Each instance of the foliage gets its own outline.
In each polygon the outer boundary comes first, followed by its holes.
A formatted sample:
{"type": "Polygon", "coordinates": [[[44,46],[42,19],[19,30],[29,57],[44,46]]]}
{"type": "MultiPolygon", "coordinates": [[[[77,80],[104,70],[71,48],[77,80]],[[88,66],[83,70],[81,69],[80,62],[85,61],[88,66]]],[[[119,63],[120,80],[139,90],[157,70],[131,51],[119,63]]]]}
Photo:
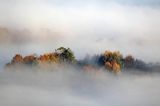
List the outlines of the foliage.
{"type": "Polygon", "coordinates": [[[127,56],[126,56],[124,60],[124,64],[125,66],[123,67],[128,68],[132,68],[134,66],[135,60],[133,56],[129,55],[127,56]]]}
{"type": "Polygon", "coordinates": [[[14,65],[18,64],[22,65],[21,64],[32,66],[38,66],[36,65],[45,66],[57,64],[61,66],[65,64],[62,63],[75,65],[81,68],[86,70],[91,69],[97,69],[102,67],[110,71],[111,72],[117,73],[121,72],[122,69],[133,69],[146,70],[147,67],[145,62],[142,61],[134,58],[132,55],[129,55],[124,58],[123,58],[122,54],[118,51],[106,51],[102,54],[100,55],[96,55],[92,56],[92,57],[88,55],[84,60],[80,60],[77,62],[73,53],[70,48],[67,48],[61,47],[57,49],[56,48],[55,52],[50,53],[46,53],[39,56],[31,55],[26,56],[24,57],[19,54],[16,54],[11,61],[11,62],[6,64],[6,67],[14,66],[14,65]]]}
{"type": "Polygon", "coordinates": [[[61,47],[57,49],[56,48],[56,53],[59,54],[60,58],[61,61],[64,62],[71,63],[75,63],[76,61],[74,54],[71,50],[72,49],[68,48],[61,47]]]}
{"type": "Polygon", "coordinates": [[[37,59],[38,58],[33,55],[28,55],[30,56],[26,56],[23,58],[23,62],[24,64],[33,65],[34,63],[37,59]]]}
{"type": "Polygon", "coordinates": [[[41,56],[37,59],[41,62],[54,63],[59,63],[60,59],[59,60],[59,55],[56,53],[47,53],[49,54],[39,55],[41,56]]]}
{"type": "Polygon", "coordinates": [[[110,51],[105,51],[100,57],[98,63],[99,61],[99,64],[103,66],[107,69],[116,73],[119,72],[120,72],[120,71],[122,67],[122,56],[119,51],[112,52],[110,51]]]}
{"type": "Polygon", "coordinates": [[[67,48],[67,49],[63,47],[61,47],[57,49],[56,48],[55,52],[51,53],[48,53],[41,55],[38,57],[34,55],[30,55],[26,56],[23,58],[20,54],[16,54],[13,58],[11,62],[11,63],[6,64],[6,66],[8,66],[18,64],[31,65],[33,66],[47,64],[60,64],[65,62],[66,63],[75,63],[76,61],[75,57],[73,53],[70,48],[67,48]]]}
{"type": "Polygon", "coordinates": [[[13,58],[11,62],[13,64],[22,63],[23,62],[23,58],[20,54],[16,54],[13,58]]]}

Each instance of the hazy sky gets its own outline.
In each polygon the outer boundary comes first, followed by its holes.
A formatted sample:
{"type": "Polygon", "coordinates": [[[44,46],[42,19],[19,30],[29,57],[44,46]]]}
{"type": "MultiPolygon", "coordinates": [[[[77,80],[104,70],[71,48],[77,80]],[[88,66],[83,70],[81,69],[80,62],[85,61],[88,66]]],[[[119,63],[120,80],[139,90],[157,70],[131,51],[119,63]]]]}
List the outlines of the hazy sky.
{"type": "Polygon", "coordinates": [[[74,51],[77,58],[84,57],[87,53],[90,54],[100,53],[107,49],[108,50],[120,50],[124,54],[132,54],[136,57],[147,61],[160,62],[160,51],[159,47],[160,43],[160,0],[0,0],[0,15],[1,13],[0,22],[0,56],[3,58],[0,58],[0,63],[4,63],[10,59],[15,53],[27,54],[38,53],[38,54],[52,51],[58,47],[62,46],[69,47],[74,51]]]}

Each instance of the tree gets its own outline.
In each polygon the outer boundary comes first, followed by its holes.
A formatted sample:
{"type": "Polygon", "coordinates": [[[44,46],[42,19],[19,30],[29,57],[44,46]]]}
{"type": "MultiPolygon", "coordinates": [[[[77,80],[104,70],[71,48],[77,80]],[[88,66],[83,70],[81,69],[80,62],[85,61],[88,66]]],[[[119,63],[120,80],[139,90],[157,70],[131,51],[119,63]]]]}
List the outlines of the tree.
{"type": "Polygon", "coordinates": [[[42,62],[53,63],[59,63],[59,55],[56,53],[50,53],[42,55],[37,59],[42,62]]]}
{"type": "Polygon", "coordinates": [[[71,50],[72,49],[68,48],[61,47],[57,49],[56,48],[56,53],[59,54],[60,58],[61,61],[64,62],[71,63],[75,63],[76,61],[74,54],[71,50]]]}
{"type": "Polygon", "coordinates": [[[23,61],[23,57],[19,54],[16,54],[13,58],[11,62],[11,64],[20,63],[24,62],[23,61]]]}
{"type": "Polygon", "coordinates": [[[119,72],[120,72],[120,71],[123,66],[123,62],[122,61],[123,57],[120,53],[119,51],[112,52],[110,51],[105,51],[104,54],[103,54],[99,57],[98,64],[102,66],[105,66],[105,68],[111,71],[116,73],[119,72]]]}
{"type": "Polygon", "coordinates": [[[135,60],[133,56],[131,55],[129,55],[125,57],[124,62],[124,67],[127,68],[133,68],[134,66],[135,60]]]}
{"type": "Polygon", "coordinates": [[[37,64],[37,57],[33,55],[28,55],[30,56],[25,56],[23,60],[24,64],[30,65],[34,65],[37,64]]]}

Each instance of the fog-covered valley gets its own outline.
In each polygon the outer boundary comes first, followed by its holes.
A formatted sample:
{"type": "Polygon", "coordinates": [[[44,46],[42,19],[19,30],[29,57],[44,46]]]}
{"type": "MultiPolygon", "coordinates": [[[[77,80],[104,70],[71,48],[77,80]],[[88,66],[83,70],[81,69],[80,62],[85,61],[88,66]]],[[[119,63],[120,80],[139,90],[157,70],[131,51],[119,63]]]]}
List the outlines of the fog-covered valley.
{"type": "Polygon", "coordinates": [[[141,106],[156,106],[160,105],[159,99],[160,91],[159,92],[160,86],[159,82],[160,80],[159,74],[149,74],[137,72],[136,74],[126,73],[122,73],[117,75],[109,73],[103,70],[87,72],[80,70],[76,70],[73,68],[69,67],[67,68],[58,68],[54,70],[45,69],[47,70],[33,69],[27,68],[4,71],[0,73],[0,105],[7,106],[24,106],[28,105],[33,106],[49,106],[53,105],[60,106],[76,106],[74,105],[81,106],[81,105],[88,106],[104,106],[108,105],[113,106],[136,106],[134,105],[141,106]]]}
{"type": "Polygon", "coordinates": [[[22,0],[0,0],[0,84],[0,106],[108,106],[159,106],[160,104],[160,51],[159,47],[160,43],[160,0],[154,0],[80,0],[22,0]],[[57,55],[55,50],[60,47],[70,48],[74,54],[75,59],[77,63],[73,65],[67,64],[63,65],[61,55],[57,55]],[[43,60],[53,63],[57,62],[58,66],[54,65],[42,64],[43,60]],[[93,61],[97,56],[99,61],[93,61]],[[115,73],[111,71],[114,70],[119,71],[115,73]],[[52,59],[46,57],[51,55],[52,59]],[[99,62],[103,64],[98,64],[99,62]]]}

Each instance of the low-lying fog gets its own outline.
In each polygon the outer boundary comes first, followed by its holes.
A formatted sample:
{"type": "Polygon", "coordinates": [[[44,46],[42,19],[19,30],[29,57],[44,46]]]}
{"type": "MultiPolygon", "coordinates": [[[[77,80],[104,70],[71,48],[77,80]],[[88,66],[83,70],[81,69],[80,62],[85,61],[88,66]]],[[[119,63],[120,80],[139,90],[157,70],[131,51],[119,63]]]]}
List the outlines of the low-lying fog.
{"type": "Polygon", "coordinates": [[[0,0],[0,12],[1,16],[0,21],[0,67],[10,60],[17,52],[23,55],[34,54],[32,53],[42,54],[46,52],[51,52],[55,49],[62,46],[71,48],[75,54],[77,58],[85,57],[86,54],[91,54],[91,55],[103,53],[106,50],[119,50],[123,54],[131,54],[137,58],[139,58],[148,62],[160,62],[160,51],[159,47],[160,43],[160,29],[159,31],[160,25],[160,4],[159,0],[141,0],[137,1],[133,0],[82,0],[79,1],[75,0],[34,0],[36,1],[28,0],[0,0]]]}
{"type": "Polygon", "coordinates": [[[103,53],[106,50],[118,50],[126,56],[126,54],[130,54],[137,58],[145,61],[146,62],[160,62],[160,51],[159,47],[160,43],[160,0],[80,0],[4,0],[0,0],[0,78],[0,106],[160,106],[160,75],[156,73],[142,73],[135,71],[136,73],[122,73],[119,75],[115,75],[102,71],[88,73],[71,68],[65,69],[58,69],[51,71],[45,71],[46,69],[21,69],[6,71],[3,70],[5,64],[9,62],[16,53],[22,54],[23,56],[36,53],[41,54],[54,51],[57,48],[62,46],[71,48],[77,59],[82,59],[87,54],[91,55],[103,53]]]}
{"type": "Polygon", "coordinates": [[[160,79],[159,74],[141,74],[143,73],[131,74],[130,73],[126,74],[122,73],[118,75],[114,75],[105,71],[101,70],[94,72],[86,72],[73,69],[75,68],[61,69],[58,68],[51,71],[50,69],[42,70],[23,68],[22,70],[20,69],[0,72],[0,105],[3,106],[109,106],[160,106],[160,97],[159,99],[160,92],[160,79]]]}

